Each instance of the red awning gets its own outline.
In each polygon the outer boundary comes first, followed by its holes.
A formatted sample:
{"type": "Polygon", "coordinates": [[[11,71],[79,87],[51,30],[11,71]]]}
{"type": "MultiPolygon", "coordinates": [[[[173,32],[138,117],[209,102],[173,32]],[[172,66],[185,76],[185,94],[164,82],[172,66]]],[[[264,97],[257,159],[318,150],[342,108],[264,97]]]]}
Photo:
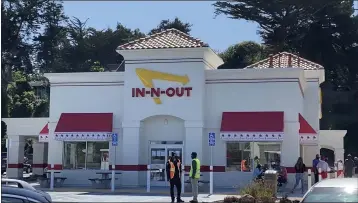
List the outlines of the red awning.
{"type": "Polygon", "coordinates": [[[227,140],[231,140],[246,141],[250,140],[261,141],[282,141],[284,133],[284,112],[223,112],[221,126],[221,138],[227,140]]]}
{"type": "Polygon", "coordinates": [[[48,124],[46,124],[42,129],[39,134],[39,142],[48,142],[49,133],[48,124]]]}
{"type": "Polygon", "coordinates": [[[55,130],[55,139],[58,140],[108,140],[111,138],[113,125],[113,113],[62,113],[55,130]]]}
{"type": "Polygon", "coordinates": [[[300,139],[301,143],[308,143],[312,142],[314,143],[318,141],[318,137],[317,133],[312,127],[300,113],[299,116],[300,130],[299,128],[300,139]]]}

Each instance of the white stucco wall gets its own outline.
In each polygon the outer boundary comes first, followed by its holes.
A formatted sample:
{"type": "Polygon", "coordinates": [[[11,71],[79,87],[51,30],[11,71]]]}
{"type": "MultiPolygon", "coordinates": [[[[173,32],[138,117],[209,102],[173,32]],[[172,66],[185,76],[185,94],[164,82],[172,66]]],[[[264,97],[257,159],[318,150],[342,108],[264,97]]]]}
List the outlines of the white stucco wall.
{"type": "MultiPolygon", "coordinates": [[[[110,112],[114,113],[113,126],[113,131],[119,134],[119,145],[116,151],[116,164],[130,166],[145,165],[149,163],[149,141],[183,141],[184,158],[184,164],[189,167],[191,161],[190,153],[194,151],[198,153],[199,158],[204,166],[208,166],[210,162],[210,149],[208,145],[208,132],[215,132],[217,136],[213,159],[214,166],[226,166],[226,143],[219,138],[222,113],[227,112],[256,111],[283,111],[285,115],[284,141],[282,143],[282,163],[288,167],[292,167],[300,154],[298,113],[302,113],[315,130],[319,130],[318,116],[319,100],[318,88],[322,78],[319,71],[309,72],[296,68],[288,69],[273,69],[215,70],[216,67],[222,64],[222,60],[208,48],[191,49],[147,50],[132,50],[121,53],[126,60],[126,72],[51,74],[46,75],[50,81],[51,87],[49,129],[51,137],[56,126],[61,113],[83,113],[96,112],[101,113],[110,112]],[[179,75],[187,75],[189,79],[188,83],[184,85],[174,82],[154,80],[154,87],[164,89],[171,87],[192,87],[191,95],[187,97],[169,97],[161,95],[162,104],[156,104],[151,97],[132,97],[132,88],[143,88],[144,86],[134,70],[140,68],[179,75]]],[[[251,179],[252,173],[230,172],[217,172],[214,176],[214,185],[223,187],[236,185],[240,182],[244,184],[251,179]]],[[[62,174],[68,178],[65,184],[85,185],[89,184],[88,178],[95,175],[96,170],[63,170],[62,174]]],[[[145,185],[146,172],[140,171],[123,171],[119,185],[145,185]]],[[[50,138],[48,164],[62,164],[63,148],[63,143],[50,138]]],[[[110,145],[110,161],[114,163],[114,148],[110,145]]],[[[208,179],[208,173],[204,172],[204,179],[208,179]]]]}

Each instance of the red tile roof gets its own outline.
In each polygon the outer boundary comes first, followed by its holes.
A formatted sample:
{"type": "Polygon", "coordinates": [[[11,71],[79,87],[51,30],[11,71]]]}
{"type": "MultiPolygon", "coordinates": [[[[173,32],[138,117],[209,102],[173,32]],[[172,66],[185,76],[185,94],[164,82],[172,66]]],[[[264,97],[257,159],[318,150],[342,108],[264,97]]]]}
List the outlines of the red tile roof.
{"type": "Polygon", "coordinates": [[[176,29],[172,28],[173,29],[168,29],[164,31],[151,35],[147,37],[136,40],[119,46],[116,50],[128,50],[149,49],[157,49],[180,48],[189,48],[204,47],[208,47],[208,45],[199,39],[194,38],[187,34],[176,29]]]}
{"type": "Polygon", "coordinates": [[[286,52],[282,52],[277,54],[253,64],[246,67],[245,68],[263,69],[268,68],[301,68],[307,70],[315,70],[324,69],[324,67],[318,64],[300,57],[296,55],[286,52]]]}
{"type": "Polygon", "coordinates": [[[284,130],[284,112],[223,112],[222,117],[221,128],[221,132],[272,132],[270,133],[278,132],[282,133],[284,130]]]}

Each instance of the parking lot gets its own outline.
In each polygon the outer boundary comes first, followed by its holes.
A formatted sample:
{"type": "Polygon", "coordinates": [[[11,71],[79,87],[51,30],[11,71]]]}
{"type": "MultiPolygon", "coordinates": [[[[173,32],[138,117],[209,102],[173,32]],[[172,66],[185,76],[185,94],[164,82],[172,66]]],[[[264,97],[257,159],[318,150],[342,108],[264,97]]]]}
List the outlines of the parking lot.
{"type": "MultiPolygon", "coordinates": [[[[28,178],[33,174],[31,173],[27,173],[23,172],[23,178],[28,178]]],[[[2,173],[2,178],[6,178],[6,173],[5,171],[3,175],[2,173]]]]}

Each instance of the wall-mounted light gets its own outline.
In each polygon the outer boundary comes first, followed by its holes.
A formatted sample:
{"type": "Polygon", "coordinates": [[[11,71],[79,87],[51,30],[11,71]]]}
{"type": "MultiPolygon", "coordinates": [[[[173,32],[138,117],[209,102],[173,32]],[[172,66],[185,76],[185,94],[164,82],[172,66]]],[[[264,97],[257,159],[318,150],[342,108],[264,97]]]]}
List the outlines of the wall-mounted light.
{"type": "Polygon", "coordinates": [[[166,118],[164,121],[164,125],[167,125],[168,124],[168,120],[166,118]]]}

